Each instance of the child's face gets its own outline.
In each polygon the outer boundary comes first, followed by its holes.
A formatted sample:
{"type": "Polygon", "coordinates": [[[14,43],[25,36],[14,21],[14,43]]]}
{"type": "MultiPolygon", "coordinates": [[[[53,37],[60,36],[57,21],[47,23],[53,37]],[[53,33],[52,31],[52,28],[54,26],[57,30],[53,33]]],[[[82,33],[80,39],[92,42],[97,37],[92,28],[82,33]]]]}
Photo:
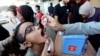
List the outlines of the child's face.
{"type": "Polygon", "coordinates": [[[36,12],[39,12],[40,11],[38,7],[35,7],[36,12]]]}
{"type": "Polygon", "coordinates": [[[44,33],[44,35],[43,37],[41,33],[43,33],[45,32],[42,32],[42,28],[41,28],[38,26],[32,26],[34,25],[30,22],[25,22],[27,23],[22,24],[20,28],[20,32],[24,35],[23,36],[26,40],[27,41],[35,44],[39,44],[43,43],[48,39],[46,35],[44,33]]]}

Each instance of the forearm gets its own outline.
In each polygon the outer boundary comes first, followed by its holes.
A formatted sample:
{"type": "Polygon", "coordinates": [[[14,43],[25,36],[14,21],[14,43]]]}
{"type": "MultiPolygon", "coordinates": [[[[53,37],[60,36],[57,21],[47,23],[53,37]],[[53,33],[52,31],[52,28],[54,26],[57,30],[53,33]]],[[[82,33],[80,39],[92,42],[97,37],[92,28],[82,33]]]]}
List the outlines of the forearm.
{"type": "Polygon", "coordinates": [[[69,24],[63,25],[63,30],[65,27],[65,32],[64,30],[65,35],[79,34],[92,35],[96,34],[100,34],[100,22],[96,23],[98,22],[91,22],[87,23],[81,23],[69,24]]]}

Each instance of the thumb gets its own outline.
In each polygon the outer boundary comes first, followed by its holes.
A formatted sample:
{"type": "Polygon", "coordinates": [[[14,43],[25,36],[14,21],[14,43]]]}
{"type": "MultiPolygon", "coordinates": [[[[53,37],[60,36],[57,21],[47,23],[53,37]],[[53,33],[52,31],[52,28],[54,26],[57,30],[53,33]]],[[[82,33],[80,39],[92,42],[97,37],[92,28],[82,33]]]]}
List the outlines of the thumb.
{"type": "Polygon", "coordinates": [[[47,52],[49,44],[49,40],[46,40],[43,50],[41,56],[47,56],[49,54],[47,52]]]}
{"type": "Polygon", "coordinates": [[[47,40],[46,39],[45,46],[44,45],[45,49],[47,49],[49,45],[49,42],[51,41],[47,40]]]}
{"type": "Polygon", "coordinates": [[[49,40],[46,40],[44,47],[43,52],[47,52],[49,45],[49,40]]]}

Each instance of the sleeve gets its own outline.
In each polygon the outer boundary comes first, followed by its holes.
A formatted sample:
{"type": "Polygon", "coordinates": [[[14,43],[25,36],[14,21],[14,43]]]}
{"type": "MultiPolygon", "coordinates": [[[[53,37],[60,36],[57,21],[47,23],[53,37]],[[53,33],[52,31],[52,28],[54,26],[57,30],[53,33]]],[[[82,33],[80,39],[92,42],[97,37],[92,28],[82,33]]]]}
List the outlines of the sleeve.
{"type": "Polygon", "coordinates": [[[98,20],[100,23],[100,12],[98,16],[98,20]]]}
{"type": "Polygon", "coordinates": [[[87,23],[82,23],[68,24],[64,25],[65,29],[64,34],[67,35],[73,35],[77,34],[78,35],[82,34],[83,36],[83,34],[88,35],[100,34],[100,22],[91,22],[87,23]]]}
{"type": "Polygon", "coordinates": [[[3,40],[10,36],[9,32],[1,25],[0,26],[0,40],[3,40]]]}

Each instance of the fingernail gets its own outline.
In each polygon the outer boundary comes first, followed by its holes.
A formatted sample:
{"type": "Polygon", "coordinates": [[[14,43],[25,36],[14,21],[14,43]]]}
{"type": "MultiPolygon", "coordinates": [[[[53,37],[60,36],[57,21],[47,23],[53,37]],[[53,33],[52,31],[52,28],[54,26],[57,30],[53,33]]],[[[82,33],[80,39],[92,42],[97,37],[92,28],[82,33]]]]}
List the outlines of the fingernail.
{"type": "Polygon", "coordinates": [[[49,43],[49,40],[46,40],[46,43],[49,43]]]}

